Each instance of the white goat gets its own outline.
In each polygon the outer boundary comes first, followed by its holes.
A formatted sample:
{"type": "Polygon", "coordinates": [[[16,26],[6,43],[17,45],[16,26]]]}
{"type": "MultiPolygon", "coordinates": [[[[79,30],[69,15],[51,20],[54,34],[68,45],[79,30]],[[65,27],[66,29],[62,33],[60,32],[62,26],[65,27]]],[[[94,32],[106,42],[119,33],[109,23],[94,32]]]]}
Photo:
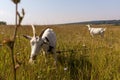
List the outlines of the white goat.
{"type": "Polygon", "coordinates": [[[101,37],[104,37],[104,33],[106,29],[107,28],[91,28],[90,25],[85,25],[87,26],[89,31],[90,31],[91,36],[94,37],[94,35],[101,35],[101,37]]]}
{"type": "Polygon", "coordinates": [[[45,56],[46,55],[50,53],[53,53],[55,61],[57,60],[56,49],[56,35],[53,30],[54,29],[47,28],[41,32],[42,33],[38,36],[36,36],[36,34],[34,26],[32,24],[33,33],[33,37],[27,35],[23,35],[25,38],[30,40],[31,49],[31,53],[29,61],[31,63],[35,63],[32,61],[36,59],[35,58],[41,49],[42,47],[45,52],[45,56]]]}

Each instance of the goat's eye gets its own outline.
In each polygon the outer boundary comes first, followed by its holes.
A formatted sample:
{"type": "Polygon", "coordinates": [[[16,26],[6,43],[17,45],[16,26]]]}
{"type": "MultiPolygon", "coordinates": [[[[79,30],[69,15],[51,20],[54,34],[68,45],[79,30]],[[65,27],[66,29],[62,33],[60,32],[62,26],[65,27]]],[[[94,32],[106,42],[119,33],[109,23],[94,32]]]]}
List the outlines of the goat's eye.
{"type": "Polygon", "coordinates": [[[39,39],[40,38],[36,37],[36,41],[39,41],[39,39]]]}
{"type": "Polygon", "coordinates": [[[35,38],[38,39],[38,37],[35,38]]]}
{"type": "Polygon", "coordinates": [[[38,41],[38,38],[36,38],[36,41],[38,41]]]}

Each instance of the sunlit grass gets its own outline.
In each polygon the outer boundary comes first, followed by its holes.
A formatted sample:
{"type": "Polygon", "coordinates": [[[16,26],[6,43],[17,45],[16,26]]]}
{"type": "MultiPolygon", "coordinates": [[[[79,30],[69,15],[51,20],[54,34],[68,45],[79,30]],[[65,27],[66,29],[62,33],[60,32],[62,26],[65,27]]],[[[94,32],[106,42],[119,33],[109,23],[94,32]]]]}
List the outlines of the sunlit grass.
{"type": "MultiPolygon", "coordinates": [[[[15,46],[15,54],[18,60],[21,64],[19,68],[17,70],[17,80],[119,80],[120,78],[120,46],[119,48],[120,42],[120,26],[106,25],[97,25],[97,27],[107,27],[107,28],[104,39],[99,36],[97,36],[94,38],[91,37],[86,26],[84,25],[74,24],[76,25],[73,24],[69,25],[62,25],[46,26],[42,26],[36,27],[36,31],[38,35],[39,35],[42,30],[46,27],[48,27],[53,28],[56,33],[57,37],[57,52],[61,52],[58,55],[58,65],[57,70],[55,67],[53,63],[54,61],[53,57],[50,55],[48,59],[48,63],[46,65],[45,62],[45,58],[42,54],[38,55],[36,61],[34,65],[30,65],[28,62],[30,54],[30,46],[29,41],[23,38],[22,36],[23,34],[27,34],[32,36],[32,30],[30,26],[26,27],[19,27],[18,32],[17,38],[15,46]]],[[[5,45],[0,47],[0,80],[12,80],[13,78],[11,61],[10,52],[10,48],[5,45]]],[[[14,27],[13,26],[9,27],[5,26],[0,26],[0,41],[1,43],[4,38],[8,38],[13,36],[14,27]]]]}

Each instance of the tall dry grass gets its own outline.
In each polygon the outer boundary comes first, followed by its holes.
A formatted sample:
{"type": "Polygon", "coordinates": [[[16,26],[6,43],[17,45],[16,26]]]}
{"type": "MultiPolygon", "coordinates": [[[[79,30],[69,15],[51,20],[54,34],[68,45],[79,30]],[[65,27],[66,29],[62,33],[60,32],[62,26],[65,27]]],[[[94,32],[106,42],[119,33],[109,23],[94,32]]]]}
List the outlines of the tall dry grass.
{"type": "MultiPolygon", "coordinates": [[[[61,52],[58,55],[58,66],[56,70],[53,64],[54,59],[51,55],[48,59],[48,63],[46,65],[45,62],[45,57],[41,54],[37,56],[36,62],[34,65],[30,65],[28,62],[30,54],[30,46],[29,41],[28,41],[22,37],[23,34],[27,34],[32,36],[32,31],[31,26],[19,27],[15,47],[15,52],[17,56],[17,60],[21,63],[20,67],[17,70],[17,80],[119,80],[120,78],[120,30],[120,26],[106,25],[94,25],[94,27],[107,27],[107,28],[104,39],[99,36],[97,36],[94,38],[91,37],[86,26],[84,25],[74,24],[70,24],[72,25],[64,25],[44,26],[37,26],[36,29],[37,34],[41,34],[39,33],[46,27],[48,27],[53,28],[57,35],[57,52],[61,52]]],[[[12,71],[12,67],[11,63],[12,63],[9,52],[9,48],[5,45],[0,47],[0,79],[3,80],[10,80],[14,77],[11,73],[12,71]]],[[[1,43],[4,38],[12,36],[13,30],[14,30],[13,26],[7,27],[9,26],[0,26],[0,41],[1,43]]]]}

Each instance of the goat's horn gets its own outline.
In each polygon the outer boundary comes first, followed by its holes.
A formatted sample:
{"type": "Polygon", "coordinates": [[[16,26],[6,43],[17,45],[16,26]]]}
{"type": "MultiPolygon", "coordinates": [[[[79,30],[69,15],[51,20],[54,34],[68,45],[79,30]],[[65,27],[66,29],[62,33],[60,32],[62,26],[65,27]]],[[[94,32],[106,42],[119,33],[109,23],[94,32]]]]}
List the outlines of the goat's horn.
{"type": "Polygon", "coordinates": [[[35,28],[34,25],[31,25],[33,30],[33,36],[36,36],[35,28]]]}

